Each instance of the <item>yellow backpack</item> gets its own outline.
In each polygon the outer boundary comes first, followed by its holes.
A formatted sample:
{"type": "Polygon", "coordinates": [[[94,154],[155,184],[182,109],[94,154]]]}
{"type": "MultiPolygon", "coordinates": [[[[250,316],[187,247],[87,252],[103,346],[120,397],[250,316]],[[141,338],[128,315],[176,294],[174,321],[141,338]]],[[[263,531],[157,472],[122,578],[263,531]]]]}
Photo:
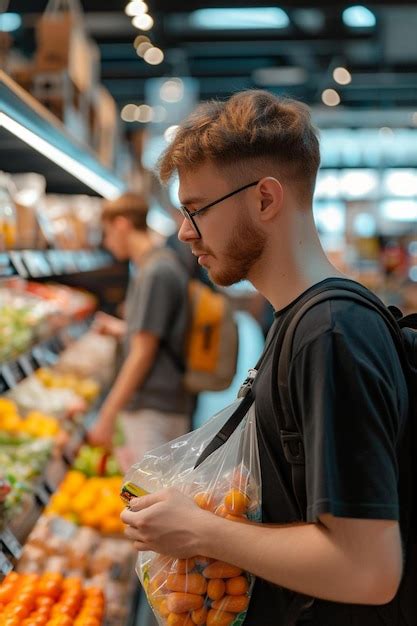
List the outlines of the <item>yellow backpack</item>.
{"type": "Polygon", "coordinates": [[[238,333],[232,307],[228,299],[224,294],[214,291],[202,282],[196,279],[191,279],[188,286],[189,306],[189,328],[187,332],[184,369],[184,385],[192,393],[223,390],[229,387],[236,372],[238,345],[238,333]]]}

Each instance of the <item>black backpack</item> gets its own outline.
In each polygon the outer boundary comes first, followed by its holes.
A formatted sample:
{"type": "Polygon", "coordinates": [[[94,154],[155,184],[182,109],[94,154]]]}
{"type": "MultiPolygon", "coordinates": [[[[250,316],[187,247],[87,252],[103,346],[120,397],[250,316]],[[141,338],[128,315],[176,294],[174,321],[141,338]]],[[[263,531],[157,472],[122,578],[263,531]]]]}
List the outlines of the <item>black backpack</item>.
{"type": "MultiPolygon", "coordinates": [[[[410,421],[411,434],[416,452],[414,462],[417,476],[417,314],[412,314],[404,317],[398,308],[385,306],[380,299],[360,284],[350,280],[337,279],[333,281],[329,280],[311,289],[291,308],[290,313],[281,322],[277,333],[273,325],[267,339],[267,346],[258,362],[242,386],[238,396],[243,398],[237,409],[199,457],[196,467],[213,452],[225,443],[245,416],[251,405],[255,401],[256,389],[255,381],[257,372],[261,367],[269,345],[274,344],[274,356],[273,371],[277,373],[278,383],[278,410],[275,418],[286,460],[290,464],[293,489],[301,519],[305,518],[306,507],[305,464],[303,437],[292,412],[288,389],[289,367],[291,362],[292,348],[296,329],[302,317],[315,306],[326,300],[346,299],[360,303],[382,316],[387,324],[399,353],[408,385],[409,393],[410,421]]],[[[312,599],[300,594],[294,594],[282,626],[294,626],[298,618],[313,603],[312,599]]],[[[417,546],[417,493],[413,492],[413,510],[408,521],[407,542],[417,546]]]]}

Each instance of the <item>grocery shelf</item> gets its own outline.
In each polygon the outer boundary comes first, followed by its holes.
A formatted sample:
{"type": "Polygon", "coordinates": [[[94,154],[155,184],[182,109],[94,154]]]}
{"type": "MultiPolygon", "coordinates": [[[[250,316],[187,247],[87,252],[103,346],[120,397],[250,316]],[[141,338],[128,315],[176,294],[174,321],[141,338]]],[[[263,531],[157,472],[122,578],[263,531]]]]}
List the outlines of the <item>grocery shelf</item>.
{"type": "Polygon", "coordinates": [[[73,463],[80,447],[85,440],[87,430],[96,417],[99,408],[103,399],[102,394],[83,418],[81,423],[77,425],[70,439],[60,453],[52,456],[43,473],[33,484],[33,489],[26,502],[23,509],[0,533],[0,578],[20,557],[22,547],[48,503],[51,496],[55,492],[73,463]]]}
{"type": "Polygon", "coordinates": [[[80,194],[84,193],[98,195],[111,199],[121,194],[125,188],[125,183],[99,161],[95,154],[89,147],[70,135],[58,118],[53,115],[33,97],[18,85],[4,72],[0,70],[0,169],[11,173],[36,172],[46,177],[48,192],[80,194]]]}
{"type": "Polygon", "coordinates": [[[41,278],[54,277],[71,274],[96,271],[112,265],[113,259],[110,254],[103,250],[20,250],[0,253],[0,278],[7,278],[11,276],[19,276],[23,278],[41,278]]]}
{"type": "Polygon", "coordinates": [[[88,329],[91,320],[89,319],[80,322],[75,322],[63,328],[57,333],[43,341],[33,346],[25,352],[17,356],[16,358],[0,364],[0,394],[5,393],[14,387],[27,377],[34,373],[39,367],[49,366],[55,362],[59,353],[65,348],[65,336],[69,336],[72,340],[79,337],[88,329]]]}

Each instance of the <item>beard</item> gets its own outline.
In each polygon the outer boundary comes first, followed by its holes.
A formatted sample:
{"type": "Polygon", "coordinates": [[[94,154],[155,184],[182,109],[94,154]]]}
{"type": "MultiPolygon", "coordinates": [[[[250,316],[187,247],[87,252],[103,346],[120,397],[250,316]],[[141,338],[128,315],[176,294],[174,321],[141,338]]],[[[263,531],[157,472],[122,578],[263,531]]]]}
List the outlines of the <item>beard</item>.
{"type": "Polygon", "coordinates": [[[253,266],[263,254],[266,242],[266,236],[260,229],[254,226],[248,217],[242,215],[241,219],[233,230],[231,237],[220,256],[222,268],[209,268],[207,269],[210,280],[214,283],[220,286],[227,287],[239,282],[248,278],[249,273],[253,266]]]}

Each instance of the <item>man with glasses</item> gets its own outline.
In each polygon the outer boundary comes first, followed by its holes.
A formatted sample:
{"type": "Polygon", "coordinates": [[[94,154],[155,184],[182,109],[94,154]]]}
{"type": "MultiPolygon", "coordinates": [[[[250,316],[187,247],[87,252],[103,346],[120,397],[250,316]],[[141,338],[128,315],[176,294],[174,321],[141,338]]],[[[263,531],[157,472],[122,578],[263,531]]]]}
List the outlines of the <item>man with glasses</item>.
{"type": "MultiPolygon", "coordinates": [[[[171,489],[136,499],[122,515],[137,550],[151,550],[183,559],[199,554],[231,563],[257,576],[244,626],[287,626],[302,622],[314,626],[408,626],[415,623],[417,608],[410,577],[411,556],[404,542],[410,504],[403,480],[409,471],[411,454],[404,453],[409,439],[408,392],[397,350],[385,320],[362,303],[331,297],[308,310],[295,329],[285,385],[289,399],[286,409],[292,412],[304,442],[303,478],[306,504],[302,511],[297,505],[298,496],[286,450],[282,446],[277,407],[278,389],[278,354],[268,352],[256,378],[256,418],[262,478],[263,524],[239,524],[200,509],[188,498],[171,489]],[[293,601],[303,595],[310,599],[298,604],[293,601]]],[[[248,278],[275,308],[275,328],[279,328],[309,291],[331,283],[354,285],[330,263],[322,248],[314,222],[312,206],[315,181],[320,159],[318,138],[306,106],[259,90],[234,94],[228,101],[204,103],[181,126],[160,161],[160,178],[166,182],[177,172],[184,220],[179,233],[215,283],[226,286],[248,278]]]]}

